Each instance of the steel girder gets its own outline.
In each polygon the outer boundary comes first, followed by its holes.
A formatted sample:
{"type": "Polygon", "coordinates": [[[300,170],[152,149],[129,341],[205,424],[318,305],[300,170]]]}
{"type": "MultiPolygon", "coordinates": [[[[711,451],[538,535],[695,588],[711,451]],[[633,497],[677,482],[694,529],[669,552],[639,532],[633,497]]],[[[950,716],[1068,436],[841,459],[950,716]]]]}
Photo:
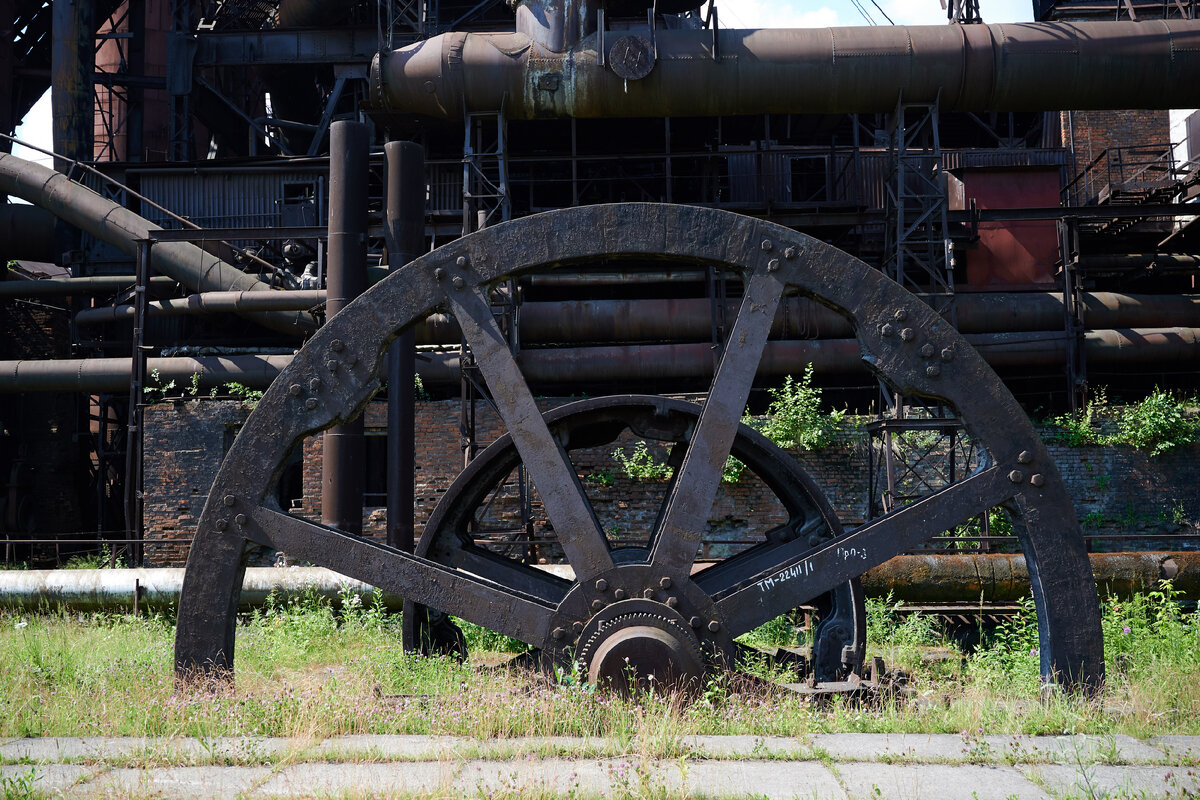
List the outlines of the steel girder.
{"type": "Polygon", "coordinates": [[[624,652],[623,619],[658,653],[690,666],[700,651],[711,665],[731,649],[732,638],[844,583],[930,537],[998,504],[1008,508],[1027,559],[1038,616],[1042,675],[1070,686],[1097,687],[1104,676],[1097,593],[1070,499],[1032,424],[999,379],[957,332],[922,302],[856,258],[788,228],[727,212],[695,207],[633,203],[566,209],[528,217],[474,233],[417,259],[361,296],[316,333],[271,387],[240,432],[213,484],[188,561],[176,638],[177,674],[232,673],[236,614],[245,553],[257,545],[275,548],[535,645],[580,642],[608,654],[624,652]],[[553,437],[491,313],[486,289],[501,279],[605,258],[720,267],[740,273],[746,289],[739,313],[645,555],[637,564],[614,558],[560,442],[553,437]],[[288,455],[306,436],[358,415],[378,388],[388,345],[400,332],[437,309],[455,314],[577,579],[562,599],[472,574],[289,515],[281,509],[273,490],[288,455]],[[749,562],[727,571],[717,588],[698,586],[690,572],[776,308],[786,291],[815,298],[851,321],[865,362],[900,393],[938,398],[955,408],[972,436],[988,453],[988,465],[964,480],[814,546],[801,537],[772,551],[770,563],[749,562]],[[655,615],[638,605],[622,617],[608,588],[622,583],[671,588],[679,612],[658,596],[655,615]]]}

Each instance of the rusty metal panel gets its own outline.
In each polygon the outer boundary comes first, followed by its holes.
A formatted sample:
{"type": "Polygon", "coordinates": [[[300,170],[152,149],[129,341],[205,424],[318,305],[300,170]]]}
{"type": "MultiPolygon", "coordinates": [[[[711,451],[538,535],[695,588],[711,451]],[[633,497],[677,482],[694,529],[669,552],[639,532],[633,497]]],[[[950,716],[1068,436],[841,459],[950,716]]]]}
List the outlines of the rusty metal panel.
{"type": "MultiPolygon", "coordinates": [[[[966,251],[968,284],[974,286],[1052,284],[1059,255],[1056,224],[1052,221],[1023,220],[1002,222],[980,222],[977,246],[966,251]]],[[[955,173],[961,184],[961,207],[968,207],[972,199],[979,209],[989,209],[1055,206],[1059,197],[1060,173],[1056,166],[984,168],[964,168],[955,173]]]]}
{"type": "MultiPolygon", "coordinates": [[[[283,225],[287,224],[322,225],[327,222],[326,199],[326,172],[322,170],[279,170],[223,169],[187,174],[179,172],[147,172],[140,175],[141,193],[154,202],[204,227],[235,227],[283,225]],[[297,208],[310,203],[306,196],[311,191],[311,213],[297,208]],[[296,222],[296,211],[303,221],[296,222]]],[[[150,221],[167,228],[178,228],[180,224],[147,204],[140,212],[150,221]]]]}

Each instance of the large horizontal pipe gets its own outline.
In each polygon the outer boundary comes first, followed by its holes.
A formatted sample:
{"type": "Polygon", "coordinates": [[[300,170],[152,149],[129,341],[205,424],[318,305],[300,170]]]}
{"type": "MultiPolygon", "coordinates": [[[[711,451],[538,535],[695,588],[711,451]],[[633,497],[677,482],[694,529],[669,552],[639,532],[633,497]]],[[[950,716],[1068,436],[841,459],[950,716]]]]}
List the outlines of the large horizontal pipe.
{"type": "MultiPolygon", "coordinates": [[[[715,50],[711,30],[659,30],[654,33],[657,59],[646,78],[626,81],[596,59],[600,35],[593,33],[565,53],[550,52],[521,33],[449,33],[376,57],[372,67],[373,102],[382,109],[449,119],[460,118],[463,113],[504,108],[507,118],[715,116],[770,113],[882,113],[894,111],[898,100],[915,104],[938,102],[941,111],[1025,111],[1075,109],[1173,108],[1194,105],[1196,76],[1200,73],[1200,20],[1157,20],[1142,22],[1097,22],[905,27],[894,26],[775,30],[719,30],[715,50]]],[[[607,32],[606,49],[622,32],[607,32]]]]}
{"type": "MultiPolygon", "coordinates": [[[[112,293],[133,289],[137,279],[132,274],[122,276],[105,276],[32,280],[10,277],[6,280],[0,280],[0,298],[9,297],[31,297],[93,295],[112,293]]],[[[170,290],[178,286],[178,282],[171,277],[157,276],[150,279],[150,287],[170,290]]]]}
{"type": "MultiPolygon", "coordinates": [[[[1029,595],[1030,583],[1024,556],[1004,554],[938,555],[901,555],[863,574],[865,594],[912,603],[1015,602],[1029,595]]],[[[31,611],[65,608],[80,611],[116,611],[133,609],[135,594],[139,608],[168,609],[177,607],[184,570],[173,568],[141,569],[43,570],[0,570],[0,608],[31,611]]],[[[1160,580],[1166,579],[1189,600],[1200,599],[1200,552],[1126,552],[1089,555],[1099,592],[1123,597],[1158,589],[1160,580]]],[[[238,607],[247,610],[265,605],[270,595],[281,601],[315,594],[337,605],[346,597],[356,596],[366,605],[373,601],[374,587],[324,568],[247,568],[238,607]]],[[[383,592],[381,602],[387,609],[400,610],[401,597],[383,592]]],[[[546,569],[570,580],[573,576],[570,569],[551,566],[546,569]]]]}
{"type": "MultiPolygon", "coordinates": [[[[130,257],[136,254],[138,240],[149,239],[160,227],[48,167],[0,152],[0,193],[15,196],[49,211],[62,220],[117,248],[130,257]]],[[[177,280],[193,291],[269,291],[268,285],[188,242],[162,242],[152,247],[152,266],[155,271],[177,280]]],[[[265,312],[254,317],[255,321],[274,329],[293,334],[309,333],[317,327],[312,317],[302,312],[265,312]]]]}
{"type": "MultiPolygon", "coordinates": [[[[704,378],[712,375],[713,353],[709,343],[526,349],[517,358],[527,381],[550,384],[636,380],[651,381],[704,378]]],[[[1090,366],[1110,368],[1144,367],[1151,365],[1194,370],[1200,361],[1200,329],[1192,328],[1093,330],[1085,333],[1085,350],[1090,366]]],[[[32,361],[0,361],[0,394],[45,391],[113,392],[129,387],[130,360],[122,358],[99,358],[32,361]]],[[[291,355],[151,358],[147,369],[158,372],[162,381],[188,382],[195,373],[203,390],[233,381],[251,388],[265,388],[291,360],[291,355]]],[[[800,374],[810,362],[818,373],[848,373],[864,370],[859,344],[855,338],[767,342],[758,374],[773,377],[800,374]]],[[[1067,354],[1065,333],[1030,332],[1013,334],[970,334],[965,337],[994,368],[1051,367],[1064,363],[1067,354]]],[[[461,380],[458,353],[428,354],[418,361],[418,372],[426,385],[456,384],[461,380]]]]}
{"type": "MultiPolygon", "coordinates": [[[[325,290],[294,290],[290,291],[252,292],[209,292],[151,302],[147,304],[149,313],[153,315],[195,315],[213,313],[239,313],[288,310],[307,310],[325,303],[325,290]]],[[[75,315],[75,322],[80,325],[98,324],[134,318],[135,308],[131,305],[83,309],[75,315]]]]}
{"type": "MultiPolygon", "coordinates": [[[[707,299],[676,299],[607,300],[522,303],[519,332],[522,345],[535,346],[558,343],[675,342],[702,341],[711,338],[712,306],[707,299]]],[[[1063,330],[1064,312],[1061,293],[1036,292],[1032,293],[962,293],[955,299],[958,329],[965,333],[1063,330]]],[[[1083,294],[1084,323],[1096,329],[1187,326],[1200,318],[1200,295],[1133,295],[1103,292],[1083,294]]],[[[219,292],[149,303],[150,314],[188,314],[279,309],[306,309],[325,301],[324,290],[240,293],[219,292]]],[[[853,335],[849,321],[821,304],[794,296],[783,301],[772,329],[773,338],[844,338],[853,335]]],[[[432,314],[415,332],[418,345],[455,344],[462,340],[460,330],[452,317],[432,314]]],[[[86,309],[76,314],[76,324],[87,325],[133,318],[132,306],[86,309]]],[[[729,320],[737,313],[736,301],[726,307],[729,320]]]]}
{"type": "MultiPolygon", "coordinates": [[[[899,555],[863,575],[863,588],[869,596],[893,598],[914,603],[979,601],[986,602],[1015,602],[1030,594],[1030,579],[1024,555],[984,554],[958,555],[899,555]]],[[[1122,552],[1118,553],[1092,553],[1089,557],[1099,593],[1126,597],[1136,593],[1158,590],[1160,581],[1166,579],[1189,600],[1200,600],[1200,552],[1122,552]]]]}
{"type": "MultiPolygon", "coordinates": [[[[133,610],[135,593],[139,609],[170,609],[178,606],[184,572],[183,568],[142,568],[130,569],[0,570],[0,608],[33,611],[66,608],[79,611],[133,610]]],[[[246,568],[238,607],[243,611],[264,606],[273,593],[279,602],[314,594],[339,606],[343,597],[358,596],[365,606],[372,602],[373,587],[324,568],[246,568]]],[[[397,611],[403,606],[401,598],[385,593],[381,598],[384,606],[397,611]]]]}

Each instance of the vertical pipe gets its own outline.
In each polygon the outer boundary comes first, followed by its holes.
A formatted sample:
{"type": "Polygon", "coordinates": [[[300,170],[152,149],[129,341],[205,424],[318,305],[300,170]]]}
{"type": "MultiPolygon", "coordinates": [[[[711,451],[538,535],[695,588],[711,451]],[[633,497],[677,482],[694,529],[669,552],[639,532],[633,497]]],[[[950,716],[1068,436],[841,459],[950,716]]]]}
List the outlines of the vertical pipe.
{"type": "MultiPolygon", "coordinates": [[[[365,124],[351,121],[337,121],[331,125],[328,242],[328,262],[326,316],[330,319],[366,289],[367,282],[366,257],[369,130],[365,124]]],[[[329,428],[323,436],[322,522],[350,533],[362,533],[362,498],[365,481],[365,446],[362,416],[354,421],[329,428]]]]}
{"type": "MultiPolygon", "coordinates": [[[[78,0],[53,0],[52,19],[53,28],[51,77],[53,120],[53,150],[74,160],[91,161],[94,124],[93,109],[94,37],[94,3],[78,0]]],[[[56,164],[56,168],[65,172],[68,164],[60,160],[56,164]]]]}
{"type": "MultiPolygon", "coordinates": [[[[390,347],[388,366],[387,544],[407,552],[414,550],[415,408],[415,362],[414,335],[411,329],[402,334],[390,347]]],[[[385,145],[387,165],[386,229],[389,270],[396,270],[420,255],[424,248],[424,234],[426,199],[423,150],[419,144],[412,142],[390,142],[385,145]]]]}
{"type": "MultiPolygon", "coordinates": [[[[134,291],[134,320],[132,334],[132,356],[126,449],[125,497],[126,525],[131,540],[129,550],[132,555],[131,564],[140,566],[142,555],[139,543],[143,536],[143,471],[142,458],[143,444],[142,407],[147,368],[145,329],[147,314],[147,289],[151,271],[151,253],[154,239],[137,240],[136,277],[134,291]]],[[[110,559],[115,558],[116,547],[110,550],[110,559]]]]}

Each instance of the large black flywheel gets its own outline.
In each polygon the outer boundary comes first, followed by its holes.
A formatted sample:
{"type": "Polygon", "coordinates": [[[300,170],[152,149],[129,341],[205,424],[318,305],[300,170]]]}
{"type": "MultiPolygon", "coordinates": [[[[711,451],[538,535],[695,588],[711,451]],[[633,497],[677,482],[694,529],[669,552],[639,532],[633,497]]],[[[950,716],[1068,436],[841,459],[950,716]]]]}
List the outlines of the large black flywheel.
{"type": "MultiPolygon", "coordinates": [[[[189,557],[176,638],[176,670],[182,675],[233,670],[237,603],[247,552],[263,545],[405,596],[415,603],[453,614],[552,654],[566,642],[585,655],[596,676],[610,675],[628,656],[692,679],[731,658],[733,639],[805,602],[839,591],[868,569],[999,504],[1009,509],[1029,567],[1038,615],[1042,674],[1049,680],[1094,687],[1103,679],[1103,655],[1096,591],[1072,504],[1032,425],[997,376],[957,332],[924,303],[862,262],[824,243],[772,223],[711,209],[655,204],[620,204],[559,210],[484,229],[421,257],[370,289],[330,321],[309,341],[263,397],[231,448],[212,487],[189,557]],[[681,440],[677,467],[646,545],[633,552],[611,546],[570,463],[568,448],[540,410],[492,314],[487,292],[501,280],[600,260],[715,267],[741,274],[744,297],[704,403],[681,440]],[[693,572],[727,456],[753,439],[740,422],[779,301],[790,292],[814,298],[851,320],[866,363],[897,392],[934,398],[953,408],[987,458],[973,475],[849,531],[839,532],[818,494],[805,497],[829,528],[819,537],[780,535],[715,567],[693,572]],[[455,315],[508,432],[508,451],[517,455],[542,504],[572,576],[556,578],[510,560],[507,565],[435,534],[425,555],[411,555],[285,512],[274,490],[289,455],[307,436],[360,414],[378,387],[388,345],[401,332],[437,310],[455,315]],[[466,562],[486,557],[487,569],[466,562]]],[[[455,491],[486,491],[487,480],[466,475],[455,491]]],[[[620,425],[634,425],[638,410],[615,401],[620,425]]],[[[768,465],[754,468],[761,477],[786,475],[768,465]]]]}

